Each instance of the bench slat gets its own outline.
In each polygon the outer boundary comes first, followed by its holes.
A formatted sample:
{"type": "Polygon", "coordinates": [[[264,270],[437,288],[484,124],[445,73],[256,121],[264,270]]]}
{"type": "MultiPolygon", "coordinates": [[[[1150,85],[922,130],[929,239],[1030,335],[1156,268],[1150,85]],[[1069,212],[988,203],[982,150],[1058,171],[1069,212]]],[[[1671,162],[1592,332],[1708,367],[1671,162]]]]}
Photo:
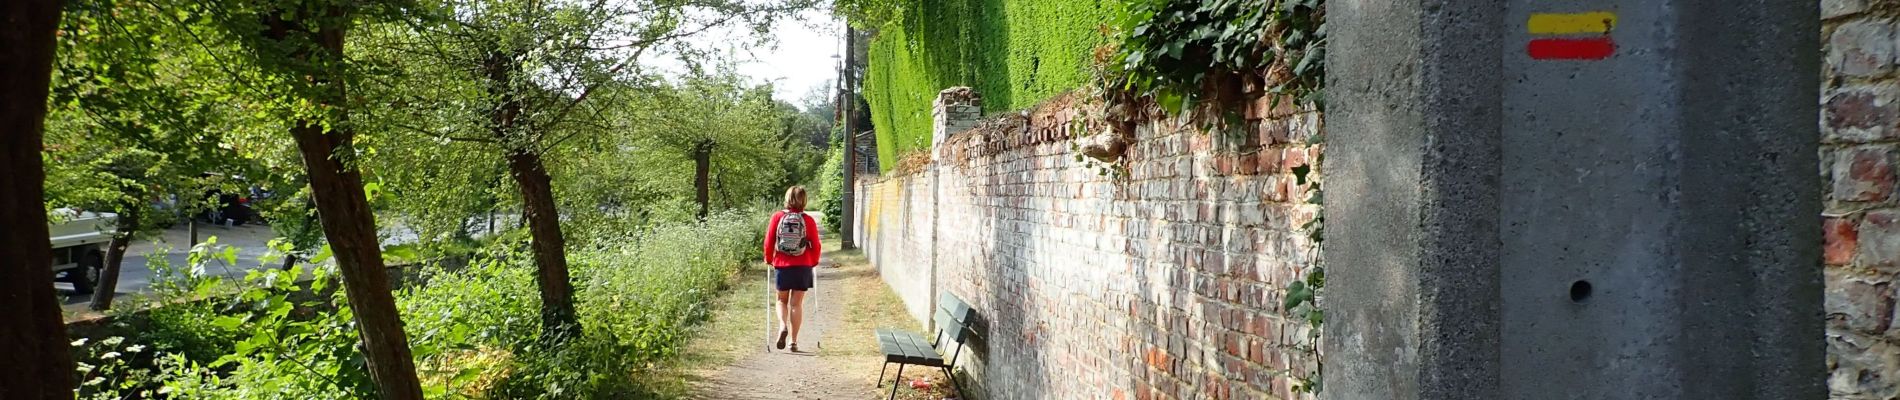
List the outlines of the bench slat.
{"type": "Polygon", "coordinates": [[[887,356],[887,361],[889,361],[889,357],[895,350],[895,343],[891,341],[891,338],[889,333],[883,329],[878,329],[875,335],[877,341],[881,352],[887,356]]]}
{"type": "Polygon", "coordinates": [[[879,329],[877,334],[881,352],[886,355],[886,362],[901,362],[905,358],[903,350],[896,338],[893,332],[882,329],[879,329]]]}
{"type": "Polygon", "coordinates": [[[887,361],[905,363],[917,363],[923,360],[918,350],[911,346],[909,338],[915,335],[908,332],[889,330],[879,330],[879,336],[881,351],[886,354],[887,361]]]}
{"type": "Polygon", "coordinates": [[[950,339],[961,343],[967,336],[968,329],[964,323],[952,317],[948,311],[939,310],[936,315],[935,321],[937,322],[939,330],[947,334],[950,339]]]}
{"type": "Polygon", "coordinates": [[[904,338],[910,348],[917,350],[916,356],[920,364],[929,365],[941,365],[943,358],[923,338],[916,336],[909,336],[904,338]]]}
{"type": "Polygon", "coordinates": [[[938,304],[939,309],[947,312],[949,316],[962,323],[967,325],[974,316],[974,309],[966,302],[946,290],[939,299],[938,304]]]}
{"type": "Polygon", "coordinates": [[[909,352],[908,356],[920,363],[926,363],[930,361],[931,357],[934,353],[933,349],[924,343],[920,343],[917,336],[913,335],[908,335],[901,338],[902,344],[909,352]]]}

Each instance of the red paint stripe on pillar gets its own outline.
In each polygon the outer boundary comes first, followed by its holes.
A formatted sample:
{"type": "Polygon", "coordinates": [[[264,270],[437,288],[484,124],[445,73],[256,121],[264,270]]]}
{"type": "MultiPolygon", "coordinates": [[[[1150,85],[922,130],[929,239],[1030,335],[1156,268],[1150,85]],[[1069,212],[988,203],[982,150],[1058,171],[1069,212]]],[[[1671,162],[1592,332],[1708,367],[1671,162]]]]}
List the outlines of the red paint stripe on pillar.
{"type": "Polygon", "coordinates": [[[1615,45],[1609,36],[1594,38],[1556,38],[1534,39],[1528,43],[1526,51],[1532,59],[1545,60],[1601,60],[1609,57],[1615,53],[1615,45]]]}

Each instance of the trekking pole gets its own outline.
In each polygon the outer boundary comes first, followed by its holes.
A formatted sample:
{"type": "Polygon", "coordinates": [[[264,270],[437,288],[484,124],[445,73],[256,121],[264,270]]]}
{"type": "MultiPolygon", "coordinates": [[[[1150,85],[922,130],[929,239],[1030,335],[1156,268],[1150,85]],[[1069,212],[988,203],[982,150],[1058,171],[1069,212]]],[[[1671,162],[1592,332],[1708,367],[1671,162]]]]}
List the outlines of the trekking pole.
{"type": "Polygon", "coordinates": [[[763,322],[765,337],[764,345],[767,352],[771,352],[773,347],[773,332],[771,328],[775,304],[775,294],[772,283],[772,269],[769,265],[764,270],[764,288],[767,296],[764,308],[766,316],[763,322]]]}
{"type": "MultiPolygon", "coordinates": [[[[804,303],[800,306],[804,309],[808,309],[813,307],[803,307],[807,305],[817,304],[813,299],[817,291],[816,283],[818,280],[817,275],[822,272],[820,266],[824,265],[824,260],[821,253],[820,259],[812,269],[813,275],[813,281],[814,287],[806,293],[804,303]]],[[[823,345],[822,339],[825,332],[820,331],[818,337],[814,342],[814,349],[822,349],[823,345]]]]}

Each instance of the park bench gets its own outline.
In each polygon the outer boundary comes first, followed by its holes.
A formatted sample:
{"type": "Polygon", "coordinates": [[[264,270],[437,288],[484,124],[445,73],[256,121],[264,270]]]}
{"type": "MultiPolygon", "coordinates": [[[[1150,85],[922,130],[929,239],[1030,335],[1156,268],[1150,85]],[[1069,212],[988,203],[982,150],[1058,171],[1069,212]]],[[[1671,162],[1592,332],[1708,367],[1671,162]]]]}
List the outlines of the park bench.
{"type": "Polygon", "coordinates": [[[974,332],[971,325],[975,317],[975,310],[967,303],[947,291],[940,296],[934,318],[937,328],[936,336],[928,341],[918,334],[880,327],[875,333],[886,362],[880,372],[879,385],[890,364],[899,364],[899,369],[894,379],[890,398],[894,399],[901,380],[904,366],[911,365],[940,368],[961,395],[964,391],[951,370],[966,341],[972,337],[974,332]],[[948,349],[947,344],[942,341],[946,339],[956,343],[955,349],[948,349]],[[950,355],[949,362],[945,362],[945,353],[950,355]]]}

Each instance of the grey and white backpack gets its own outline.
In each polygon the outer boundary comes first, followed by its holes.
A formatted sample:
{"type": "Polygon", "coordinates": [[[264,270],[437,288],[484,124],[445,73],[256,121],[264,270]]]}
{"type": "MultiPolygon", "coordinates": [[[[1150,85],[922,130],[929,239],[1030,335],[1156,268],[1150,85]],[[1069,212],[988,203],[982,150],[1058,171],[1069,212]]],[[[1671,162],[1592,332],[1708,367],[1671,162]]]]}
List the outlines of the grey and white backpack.
{"type": "Polygon", "coordinates": [[[800,256],[809,248],[809,241],[805,236],[807,230],[805,216],[800,212],[786,211],[779,220],[775,230],[775,248],[776,252],[790,256],[800,256]]]}

